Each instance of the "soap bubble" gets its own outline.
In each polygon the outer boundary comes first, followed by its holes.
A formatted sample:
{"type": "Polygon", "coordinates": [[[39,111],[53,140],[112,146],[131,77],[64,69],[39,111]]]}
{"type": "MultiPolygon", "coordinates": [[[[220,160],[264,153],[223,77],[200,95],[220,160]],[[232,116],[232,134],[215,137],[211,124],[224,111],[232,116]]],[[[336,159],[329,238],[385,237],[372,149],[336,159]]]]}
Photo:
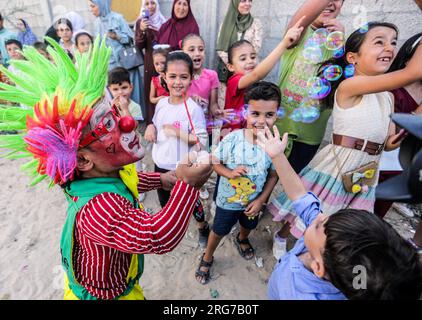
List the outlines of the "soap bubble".
{"type": "Polygon", "coordinates": [[[347,65],[344,69],[344,74],[345,78],[349,78],[354,76],[355,72],[355,68],[353,64],[351,64],[347,65]]]}
{"type": "Polygon", "coordinates": [[[325,43],[325,47],[329,50],[337,50],[344,46],[344,33],[340,31],[334,31],[327,36],[327,39],[325,43]]]}
{"type": "Polygon", "coordinates": [[[369,28],[369,24],[367,22],[363,24],[359,27],[359,32],[363,34],[368,32],[369,28]]]}
{"type": "Polygon", "coordinates": [[[301,122],[303,118],[302,113],[300,108],[298,108],[294,110],[293,111],[289,116],[289,118],[295,122],[301,122]]]}
{"type": "Polygon", "coordinates": [[[317,77],[313,77],[308,80],[307,86],[309,95],[310,98],[315,99],[321,99],[325,98],[329,94],[331,90],[331,86],[328,80],[321,78],[317,77]]]}
{"type": "Polygon", "coordinates": [[[309,42],[314,44],[315,45],[322,47],[327,40],[328,33],[327,29],[323,28],[322,28],[315,30],[315,31],[312,35],[308,40],[309,42]]]}
{"type": "Polygon", "coordinates": [[[338,49],[333,52],[333,58],[336,58],[337,59],[343,56],[344,56],[345,52],[345,49],[343,45],[342,47],[338,49]]]}
{"type": "Polygon", "coordinates": [[[306,62],[312,64],[317,64],[322,62],[323,60],[323,53],[320,47],[318,46],[312,46],[308,45],[310,46],[305,46],[305,48],[303,50],[303,56],[306,62]]]}
{"type": "Polygon", "coordinates": [[[207,128],[215,128],[222,127],[223,123],[224,123],[223,119],[211,119],[209,120],[208,120],[206,124],[207,128]]]}
{"type": "Polygon", "coordinates": [[[336,81],[342,77],[343,72],[341,67],[337,65],[331,65],[324,69],[323,74],[325,79],[329,81],[336,81]]]}
{"type": "Polygon", "coordinates": [[[301,110],[302,118],[301,122],[306,123],[312,123],[319,119],[320,115],[320,111],[319,108],[312,106],[313,107],[308,107],[297,109],[300,110],[301,110]]]}
{"type": "Polygon", "coordinates": [[[232,109],[232,114],[229,115],[226,119],[230,124],[235,125],[239,124],[243,122],[247,115],[247,105],[243,105],[240,109],[234,110],[236,109],[232,109]]]}
{"type": "Polygon", "coordinates": [[[285,109],[283,107],[279,107],[278,111],[277,112],[277,118],[281,119],[285,117],[286,113],[285,109]]]}

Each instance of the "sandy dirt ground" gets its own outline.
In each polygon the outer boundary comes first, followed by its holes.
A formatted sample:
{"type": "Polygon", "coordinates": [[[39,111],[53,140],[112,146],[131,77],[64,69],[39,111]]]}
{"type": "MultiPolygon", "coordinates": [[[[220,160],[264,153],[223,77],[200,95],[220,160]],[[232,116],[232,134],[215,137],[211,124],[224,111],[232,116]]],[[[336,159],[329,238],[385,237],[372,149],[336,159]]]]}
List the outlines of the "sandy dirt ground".
{"type": "MultiPolygon", "coordinates": [[[[63,273],[60,263],[59,244],[62,227],[65,219],[66,203],[64,196],[58,187],[49,189],[45,182],[33,188],[28,186],[30,179],[18,168],[24,161],[0,159],[0,299],[62,299],[62,289],[63,273]]],[[[250,299],[254,300],[266,299],[267,281],[276,262],[272,254],[272,235],[279,227],[269,214],[264,214],[261,218],[257,229],[251,233],[250,239],[256,251],[256,259],[246,261],[240,256],[233,243],[236,229],[223,240],[215,254],[215,260],[212,270],[212,279],[206,286],[196,282],[194,275],[202,251],[197,242],[198,234],[195,220],[192,218],[188,231],[184,239],[173,252],[163,255],[146,255],[145,260],[145,270],[140,282],[148,299],[226,299],[235,300],[250,299]]],[[[414,232],[410,219],[402,216],[392,209],[386,218],[404,237],[412,236],[414,232]]],[[[145,207],[154,212],[160,210],[156,191],[149,192],[144,202],[145,207]]],[[[204,201],[208,219],[212,223],[211,200],[204,201]]],[[[147,171],[152,171],[153,165],[150,157],[146,157],[147,171]]],[[[277,186],[273,195],[281,190],[277,186]]],[[[209,188],[211,196],[214,189],[209,188]]]]}

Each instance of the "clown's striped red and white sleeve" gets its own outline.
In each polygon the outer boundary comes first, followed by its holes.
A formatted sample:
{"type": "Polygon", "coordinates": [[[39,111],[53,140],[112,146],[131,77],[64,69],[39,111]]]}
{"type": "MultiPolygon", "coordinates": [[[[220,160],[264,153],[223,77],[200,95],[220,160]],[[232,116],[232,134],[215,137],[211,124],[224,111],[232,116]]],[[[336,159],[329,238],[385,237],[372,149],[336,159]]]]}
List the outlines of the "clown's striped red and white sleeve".
{"type": "Polygon", "coordinates": [[[160,188],[161,188],[162,184],[161,183],[161,174],[159,173],[148,173],[138,172],[138,177],[139,181],[138,186],[137,188],[139,193],[143,193],[160,188]]]}
{"type": "Polygon", "coordinates": [[[189,224],[189,220],[199,193],[196,189],[181,181],[178,181],[172,191],[171,196],[166,206],[160,211],[153,215],[145,211],[136,208],[125,198],[114,193],[103,193],[93,198],[82,208],[77,217],[77,223],[78,231],[97,244],[113,248],[117,250],[132,254],[141,254],[148,253],[163,254],[173,250],[183,238],[189,224]]]}

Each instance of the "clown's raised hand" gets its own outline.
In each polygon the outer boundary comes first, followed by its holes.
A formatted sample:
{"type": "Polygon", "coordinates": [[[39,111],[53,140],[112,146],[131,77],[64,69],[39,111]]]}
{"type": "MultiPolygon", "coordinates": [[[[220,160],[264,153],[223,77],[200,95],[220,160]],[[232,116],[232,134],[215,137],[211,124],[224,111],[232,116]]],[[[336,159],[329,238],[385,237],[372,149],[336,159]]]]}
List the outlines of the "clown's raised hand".
{"type": "Polygon", "coordinates": [[[178,163],[176,170],[176,175],[178,179],[183,181],[188,184],[198,189],[202,187],[208,179],[213,171],[211,163],[211,155],[204,151],[198,152],[193,151],[188,154],[183,160],[178,163]]]}

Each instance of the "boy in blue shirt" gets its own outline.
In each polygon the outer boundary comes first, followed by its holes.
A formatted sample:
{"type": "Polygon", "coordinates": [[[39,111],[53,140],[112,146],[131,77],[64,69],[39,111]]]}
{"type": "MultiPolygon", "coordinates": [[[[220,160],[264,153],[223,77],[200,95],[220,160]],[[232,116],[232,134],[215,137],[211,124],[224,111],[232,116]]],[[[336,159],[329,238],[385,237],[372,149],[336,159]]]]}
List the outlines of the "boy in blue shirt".
{"type": "Polygon", "coordinates": [[[366,211],[353,209],[344,209],[330,216],[322,213],[319,200],[313,193],[308,193],[299,177],[292,168],[284,154],[289,134],[285,133],[282,140],[276,127],[274,127],[274,136],[268,128],[258,134],[258,143],[271,158],[285,192],[293,202],[297,214],[304,222],[307,228],[303,237],[298,240],[293,249],[281,258],[275,267],[268,284],[268,298],[290,300],[297,299],[310,300],[371,299],[418,299],[422,290],[422,269],[416,250],[406,241],[386,222],[375,215],[366,211]]]}
{"type": "Polygon", "coordinates": [[[240,231],[236,237],[235,243],[241,256],[247,260],[254,258],[254,250],[248,239],[250,232],[257,227],[259,214],[270,195],[278,179],[270,158],[263,149],[256,145],[257,132],[267,127],[272,127],[277,119],[277,112],[280,104],[281,96],[279,88],[272,83],[261,81],[251,86],[245,95],[246,110],[246,128],[233,131],[224,138],[213,153],[213,166],[218,175],[214,197],[216,204],[216,212],[213,225],[213,229],[210,233],[206,250],[196,271],[196,280],[202,284],[208,283],[210,276],[210,271],[213,261],[213,255],[222,238],[229,233],[234,225],[239,221],[240,231]]]}

